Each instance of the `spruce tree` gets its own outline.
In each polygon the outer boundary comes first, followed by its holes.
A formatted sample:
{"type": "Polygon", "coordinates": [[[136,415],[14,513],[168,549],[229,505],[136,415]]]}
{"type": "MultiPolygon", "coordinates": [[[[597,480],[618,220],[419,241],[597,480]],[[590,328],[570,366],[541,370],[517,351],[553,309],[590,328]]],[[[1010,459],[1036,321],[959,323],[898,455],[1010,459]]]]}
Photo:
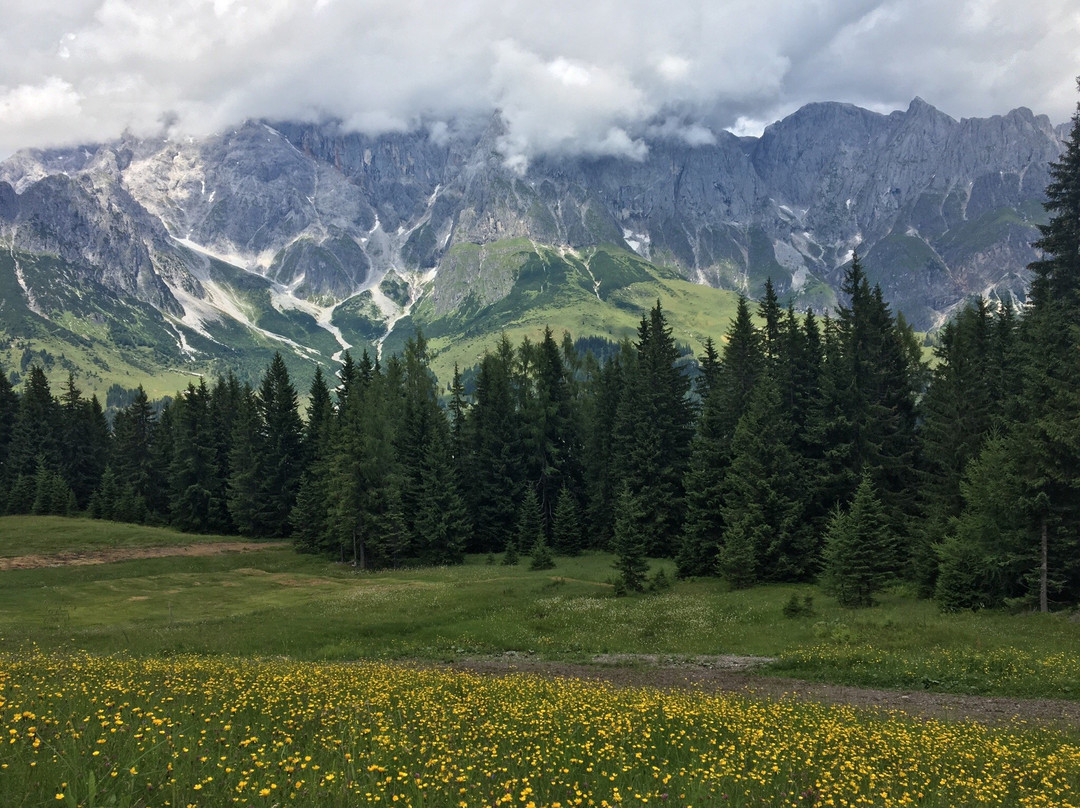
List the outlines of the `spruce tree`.
{"type": "Polygon", "coordinates": [[[420,555],[424,562],[434,564],[460,564],[463,560],[468,528],[467,514],[457,488],[445,425],[439,425],[429,438],[423,465],[421,481],[424,493],[416,519],[416,530],[421,542],[420,555]]]}
{"type": "MultiPolygon", "coordinates": [[[[18,396],[14,391],[6,373],[0,365],[0,492],[6,488],[6,483],[10,482],[8,475],[9,464],[8,459],[9,450],[18,410],[18,396]]],[[[3,502],[0,502],[0,513],[3,508],[3,502]]]]}
{"type": "Polygon", "coordinates": [[[582,537],[581,526],[578,513],[578,506],[568,488],[564,487],[560,490],[555,512],[552,536],[552,545],[555,552],[561,555],[574,556],[580,554],[582,547],[582,537]]]}
{"type": "Polygon", "coordinates": [[[212,498],[219,487],[217,475],[217,463],[209,410],[210,393],[203,379],[198,387],[189,384],[186,391],[178,396],[174,403],[172,417],[172,449],[169,468],[170,512],[172,524],[181,530],[191,532],[206,532],[212,528],[212,498]]]}
{"type": "Polygon", "coordinates": [[[520,464],[520,444],[521,428],[511,378],[512,348],[504,337],[497,352],[485,354],[481,361],[477,377],[475,401],[468,413],[465,434],[467,453],[464,481],[466,503],[473,522],[468,552],[498,552],[503,550],[512,534],[518,515],[519,492],[523,483],[523,471],[520,464]]]}
{"type": "Polygon", "coordinates": [[[586,490],[586,522],[589,526],[590,538],[589,546],[600,549],[610,547],[613,538],[615,514],[614,507],[618,489],[618,473],[616,468],[617,446],[617,422],[619,403],[623,396],[624,378],[624,357],[630,358],[632,349],[627,343],[619,353],[598,366],[593,377],[587,384],[582,416],[584,425],[583,464],[584,483],[586,490]]]}
{"type": "Polygon", "coordinates": [[[119,490],[116,477],[111,466],[107,466],[101,478],[99,487],[92,497],[90,504],[90,516],[95,519],[114,520],[116,508],[119,498],[119,490]]]}
{"type": "Polygon", "coordinates": [[[897,572],[895,539],[885,512],[877,496],[869,474],[865,472],[857,489],[850,508],[846,511],[837,508],[829,524],[825,542],[823,580],[826,590],[836,597],[841,606],[852,608],[871,606],[874,602],[874,596],[897,572]]]}
{"type": "Polygon", "coordinates": [[[722,486],[722,511],[724,523],[729,526],[724,535],[723,567],[730,582],[745,586],[757,581],[800,581],[810,578],[816,569],[816,538],[804,518],[806,487],[802,461],[794,447],[794,427],[780,399],[780,392],[770,370],[759,378],[746,411],[737,426],[732,446],[732,460],[722,486]]]}
{"type": "Polygon", "coordinates": [[[533,489],[529,485],[522,500],[518,513],[516,534],[514,538],[514,544],[518,553],[531,555],[534,547],[543,539],[543,524],[539,501],[533,489]]]}
{"type": "Polygon", "coordinates": [[[551,550],[542,532],[538,537],[531,554],[530,570],[537,571],[547,570],[554,568],[555,562],[551,550]]]}
{"type": "Polygon", "coordinates": [[[684,513],[683,476],[686,470],[692,436],[693,413],[689,396],[689,380],[678,364],[679,354],[658,300],[656,305],[640,323],[633,365],[628,367],[624,393],[619,405],[616,428],[618,448],[616,461],[621,478],[640,507],[637,512],[642,520],[638,530],[648,541],[646,551],[657,556],[675,556],[684,513]]]}
{"type": "Polygon", "coordinates": [[[150,404],[145,390],[140,384],[131,403],[115,415],[111,461],[117,484],[121,486],[131,486],[136,495],[149,503],[164,485],[154,461],[153,441],[158,418],[150,404]]]}
{"type": "Polygon", "coordinates": [[[621,490],[616,504],[615,531],[612,549],[616,556],[614,566],[619,574],[616,584],[617,592],[640,592],[644,590],[649,568],[647,556],[648,537],[644,534],[642,526],[645,522],[642,506],[632,493],[628,485],[624,484],[621,490]]]}
{"type": "Polygon", "coordinates": [[[1026,498],[1036,526],[1030,539],[1038,558],[1037,602],[1041,611],[1049,610],[1052,601],[1074,604],[1080,596],[1080,468],[1075,460],[1080,449],[1080,432],[1075,415],[1080,407],[1080,200],[1080,108],[1078,104],[1062,157],[1050,167],[1051,183],[1046,187],[1048,222],[1040,227],[1041,238],[1032,245],[1043,252],[1042,258],[1029,266],[1033,274],[1028,307],[1020,327],[1023,375],[1022,394],[1017,406],[1019,422],[1015,430],[1023,453],[1022,473],[1031,485],[1032,495],[1026,498]]]}
{"type": "Polygon", "coordinates": [[[298,411],[298,397],[280,353],[276,353],[263,378],[256,398],[261,428],[261,495],[256,523],[260,535],[273,536],[286,536],[289,528],[288,518],[294,504],[303,468],[303,424],[298,411]]]}
{"type": "Polygon", "coordinates": [[[240,395],[232,426],[231,445],[228,460],[230,472],[227,482],[227,507],[233,524],[242,535],[253,536],[262,534],[263,530],[259,520],[263,489],[262,450],[262,433],[255,393],[246,384],[240,395]]]}
{"type": "Polygon", "coordinates": [[[59,410],[43,370],[39,365],[32,365],[22,394],[19,398],[19,406],[13,427],[9,450],[9,475],[16,476],[20,474],[31,476],[37,472],[40,458],[42,463],[49,468],[57,468],[59,463],[59,449],[57,442],[59,410]]]}

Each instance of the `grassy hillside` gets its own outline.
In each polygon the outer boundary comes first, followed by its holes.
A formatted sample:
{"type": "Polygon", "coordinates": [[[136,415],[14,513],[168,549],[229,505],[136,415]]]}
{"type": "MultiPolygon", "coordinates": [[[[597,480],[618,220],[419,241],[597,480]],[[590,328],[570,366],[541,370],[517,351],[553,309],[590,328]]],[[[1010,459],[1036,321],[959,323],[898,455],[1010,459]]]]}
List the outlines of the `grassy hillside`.
{"type": "MultiPolygon", "coordinates": [[[[688,282],[674,273],[613,245],[585,251],[556,250],[519,241],[486,246],[489,254],[497,255],[511,286],[505,296],[484,305],[483,300],[492,293],[473,290],[463,282],[459,304],[449,311],[429,294],[418,303],[411,316],[399,322],[383,348],[389,352],[400,351],[406,339],[419,327],[428,339],[434,356],[432,367],[440,379],[449,379],[454,363],[462,367],[473,365],[486,349],[493,348],[502,333],[517,345],[524,336],[536,340],[549,325],[558,339],[565,330],[575,337],[601,336],[614,340],[635,336],[641,319],[659,300],[677,341],[689,344],[696,355],[700,353],[707,336],[719,343],[736,310],[737,294],[688,282]]],[[[440,289],[453,288],[453,280],[439,279],[440,289]]],[[[466,278],[476,267],[468,265],[458,271],[466,278]]],[[[449,265],[456,267],[466,260],[460,256],[449,265]]]]}

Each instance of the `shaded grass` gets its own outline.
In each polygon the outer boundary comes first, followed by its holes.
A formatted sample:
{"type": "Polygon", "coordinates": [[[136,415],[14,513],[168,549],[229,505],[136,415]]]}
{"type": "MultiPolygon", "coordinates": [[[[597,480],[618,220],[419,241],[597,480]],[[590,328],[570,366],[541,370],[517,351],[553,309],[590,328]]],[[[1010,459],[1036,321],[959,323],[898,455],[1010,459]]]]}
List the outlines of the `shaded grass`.
{"type": "Polygon", "coordinates": [[[237,536],[202,535],[186,534],[169,529],[97,520],[44,516],[0,516],[0,557],[11,557],[31,554],[48,555],[63,552],[91,551],[117,547],[124,548],[179,545],[208,542],[237,541],[237,536]]]}

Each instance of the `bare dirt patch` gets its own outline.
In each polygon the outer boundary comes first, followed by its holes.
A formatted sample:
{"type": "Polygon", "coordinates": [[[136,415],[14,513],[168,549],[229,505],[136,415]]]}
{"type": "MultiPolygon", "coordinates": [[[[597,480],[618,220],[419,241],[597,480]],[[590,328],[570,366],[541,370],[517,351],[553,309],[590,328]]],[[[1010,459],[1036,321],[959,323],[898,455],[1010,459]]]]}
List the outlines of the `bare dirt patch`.
{"type": "Polygon", "coordinates": [[[176,545],[122,548],[123,547],[81,551],[70,551],[49,555],[27,555],[0,559],[0,571],[33,569],[51,567],[94,565],[133,560],[179,556],[207,556],[281,548],[289,546],[287,542],[238,542],[211,542],[176,545]]]}
{"type": "Polygon", "coordinates": [[[521,655],[462,660],[445,664],[448,668],[489,675],[520,673],[598,681],[622,687],[654,687],[772,699],[791,698],[884,711],[898,711],[917,718],[951,721],[966,721],[995,726],[1028,723],[1075,731],[1080,728],[1080,703],[1066,700],[1001,698],[917,691],[891,691],[835,685],[765,675],[752,670],[770,660],[761,657],[719,656],[676,659],[650,655],[611,655],[615,663],[589,664],[541,661],[521,655]]]}

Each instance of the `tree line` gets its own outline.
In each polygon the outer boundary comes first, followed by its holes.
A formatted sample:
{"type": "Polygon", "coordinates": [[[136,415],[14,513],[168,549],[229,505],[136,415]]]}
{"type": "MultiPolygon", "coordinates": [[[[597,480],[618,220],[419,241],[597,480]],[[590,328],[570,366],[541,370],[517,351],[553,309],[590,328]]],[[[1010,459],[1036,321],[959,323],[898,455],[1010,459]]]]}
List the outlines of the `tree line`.
{"type": "Polygon", "coordinates": [[[468,395],[457,368],[448,389],[439,390],[422,334],[383,363],[364,352],[357,362],[347,353],[332,385],[317,368],[304,416],[281,356],[274,357],[257,390],[230,377],[191,385],[157,413],[141,390],[109,425],[96,399],[85,400],[72,379],[54,398],[41,367],[33,366],[21,395],[0,375],[0,505],[9,513],[88,513],[99,518],[165,523],[190,531],[292,538],[297,548],[366,567],[458,563],[466,553],[500,554],[508,563],[528,554],[542,567],[554,555],[602,548],[616,553],[620,587],[635,591],[647,586],[647,557],[675,558],[680,576],[719,576],[736,588],[769,582],[822,580],[843,604],[866,605],[889,580],[905,580],[948,609],[1028,604],[1046,609],[1080,597],[1080,114],[1062,159],[1054,165],[1029,298],[1021,309],[1005,302],[973,301],[942,328],[931,370],[911,329],[870,284],[857,254],[844,275],[843,303],[831,317],[781,307],[770,282],[755,310],[743,296],[721,347],[709,340],[692,367],[682,360],[659,302],[642,320],[635,338],[600,353],[576,348],[569,335],[513,344],[505,337],[481,359],[468,395]]]}

